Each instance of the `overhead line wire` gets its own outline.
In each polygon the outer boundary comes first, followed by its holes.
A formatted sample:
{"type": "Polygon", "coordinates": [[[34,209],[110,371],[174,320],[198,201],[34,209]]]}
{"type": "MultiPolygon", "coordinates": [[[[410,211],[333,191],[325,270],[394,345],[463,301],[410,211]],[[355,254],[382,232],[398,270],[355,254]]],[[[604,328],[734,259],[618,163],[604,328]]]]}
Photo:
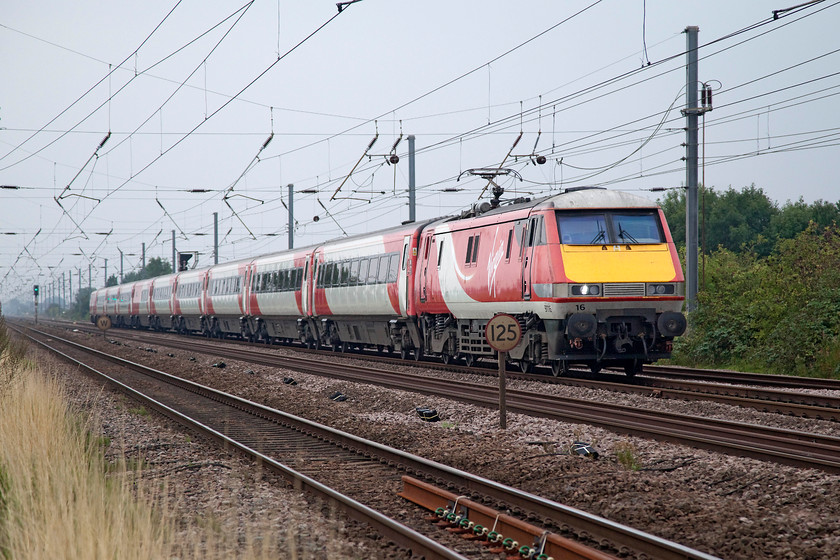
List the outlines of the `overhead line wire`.
{"type": "Polygon", "coordinates": [[[171,146],[165,150],[119,186],[115,188],[107,195],[103,199],[103,201],[114,193],[118,191],[136,177],[150,167],[182,142],[231,103],[278,64],[282,60],[306,42],[340,15],[343,11],[334,15],[326,21],[269,65],[233,96],[200,122],[171,146]]]}
{"type": "MultiPolygon", "coordinates": [[[[123,60],[120,64],[113,68],[103,77],[63,110],[44,125],[39,131],[44,129],[54,122],[68,111],[98,86],[111,76],[116,70],[120,66],[129,60],[144,46],[177,8],[181,4],[182,0],[178,0],[174,6],[146,37],[136,49],[123,60]]],[[[15,148],[0,157],[0,161],[4,160],[7,156],[19,149],[40,132],[36,132],[28,137],[15,148]]],[[[7,167],[0,170],[8,169],[7,167]]]]}
{"type": "MultiPolygon", "coordinates": [[[[221,25],[241,10],[246,9],[252,5],[255,0],[250,0],[249,2],[215,25],[142,71],[137,73],[124,84],[115,92],[106,99],[68,130],[64,132],[54,139],[25,157],[9,165],[0,169],[0,171],[6,170],[27,160],[43,151],[57,142],[79,126],[112,100],[130,85],[136,79],[149,70],[161,64],[197,41],[221,25]]],[[[14,149],[7,155],[15,151],[33,137],[43,130],[58,118],[57,116],[43,127],[14,149]]],[[[102,82],[101,80],[66,109],[62,114],[80,100],[102,82]]],[[[1,161],[7,156],[3,156],[0,160],[1,161]]],[[[115,70],[112,70],[107,77],[115,70]]]]}

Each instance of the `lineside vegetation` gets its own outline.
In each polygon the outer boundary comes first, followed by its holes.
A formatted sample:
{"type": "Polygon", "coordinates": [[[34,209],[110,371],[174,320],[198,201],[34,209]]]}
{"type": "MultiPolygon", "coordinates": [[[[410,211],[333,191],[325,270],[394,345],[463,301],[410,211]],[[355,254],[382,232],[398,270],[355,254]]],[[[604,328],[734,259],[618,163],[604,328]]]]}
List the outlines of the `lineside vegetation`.
{"type": "MultiPolygon", "coordinates": [[[[26,348],[10,339],[0,316],[0,559],[34,559],[38,558],[147,560],[151,558],[205,559],[238,558],[245,560],[300,556],[301,538],[296,515],[303,519],[307,514],[293,509],[285,531],[258,521],[243,528],[234,513],[214,509],[199,519],[178,514],[176,506],[183,497],[166,478],[144,477],[142,461],[127,461],[123,453],[115,462],[106,459],[104,450],[112,441],[99,435],[101,431],[93,420],[72,409],[57,374],[45,372],[25,357],[26,348]]],[[[336,557],[346,557],[335,550],[340,542],[330,542],[327,546],[336,557]]]]}
{"type": "Polygon", "coordinates": [[[683,365],[719,367],[780,374],[840,378],[840,225],[822,227],[813,222],[793,239],[780,239],[772,253],[762,257],[748,246],[737,252],[722,247],[710,254],[705,261],[705,284],[698,293],[698,307],[689,320],[690,330],[676,341],[672,362],[683,365]]]}

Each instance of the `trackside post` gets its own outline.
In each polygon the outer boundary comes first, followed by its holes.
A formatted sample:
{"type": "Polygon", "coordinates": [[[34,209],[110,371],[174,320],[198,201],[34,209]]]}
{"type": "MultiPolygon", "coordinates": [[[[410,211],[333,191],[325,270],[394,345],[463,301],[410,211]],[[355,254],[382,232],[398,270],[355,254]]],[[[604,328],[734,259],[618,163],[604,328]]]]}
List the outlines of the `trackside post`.
{"type": "Polygon", "coordinates": [[[506,417],[506,359],[507,353],[518,345],[521,339],[521,326],[516,318],[508,314],[496,314],[487,324],[485,330],[485,338],[490,346],[497,351],[499,363],[499,396],[500,428],[505,430],[507,426],[506,417]]]}

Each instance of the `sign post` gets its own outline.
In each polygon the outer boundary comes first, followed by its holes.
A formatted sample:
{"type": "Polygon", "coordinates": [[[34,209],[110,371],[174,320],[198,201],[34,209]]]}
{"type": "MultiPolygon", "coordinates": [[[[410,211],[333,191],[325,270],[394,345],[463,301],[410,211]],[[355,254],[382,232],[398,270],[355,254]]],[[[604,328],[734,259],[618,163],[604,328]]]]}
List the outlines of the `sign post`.
{"type": "Polygon", "coordinates": [[[499,390],[500,429],[506,429],[507,425],[506,418],[506,357],[508,352],[519,344],[522,334],[520,325],[516,318],[508,314],[496,314],[487,324],[485,330],[485,337],[489,345],[498,352],[499,390]]]}
{"type": "Polygon", "coordinates": [[[96,324],[99,329],[103,331],[103,338],[105,338],[107,330],[111,328],[112,324],[109,316],[100,316],[97,320],[96,324]]]}

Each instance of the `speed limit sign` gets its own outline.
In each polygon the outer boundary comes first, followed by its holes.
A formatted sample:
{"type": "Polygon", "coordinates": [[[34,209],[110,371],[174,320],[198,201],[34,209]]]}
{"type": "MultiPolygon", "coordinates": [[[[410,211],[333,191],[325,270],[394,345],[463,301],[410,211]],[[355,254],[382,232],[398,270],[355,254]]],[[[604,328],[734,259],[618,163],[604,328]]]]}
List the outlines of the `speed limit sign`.
{"type": "Polygon", "coordinates": [[[507,425],[506,416],[506,353],[516,347],[520,342],[522,335],[521,327],[516,318],[508,314],[497,314],[487,324],[485,330],[485,337],[489,345],[498,352],[499,370],[499,394],[500,428],[506,429],[507,425]]]}
{"type": "Polygon", "coordinates": [[[522,334],[519,322],[512,316],[508,314],[497,314],[486,324],[485,336],[488,343],[492,348],[499,352],[508,352],[519,344],[522,334]]]}

